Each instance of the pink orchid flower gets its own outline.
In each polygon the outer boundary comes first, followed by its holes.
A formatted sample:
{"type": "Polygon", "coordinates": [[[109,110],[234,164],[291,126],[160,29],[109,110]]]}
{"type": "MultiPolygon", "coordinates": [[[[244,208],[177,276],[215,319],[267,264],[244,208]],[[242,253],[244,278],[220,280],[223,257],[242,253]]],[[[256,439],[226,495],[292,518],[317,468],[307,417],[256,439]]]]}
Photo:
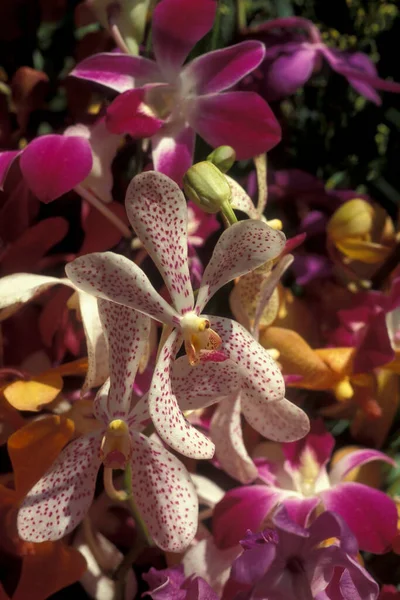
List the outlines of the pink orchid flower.
{"type": "Polygon", "coordinates": [[[37,542],[59,539],[74,529],[87,513],[93,499],[99,466],[104,465],[104,483],[106,491],[113,497],[123,498],[123,492],[115,490],[112,479],[113,469],[125,469],[129,462],[132,472],[133,494],[139,511],[154,541],[164,550],[179,552],[188,545],[196,533],[198,518],[197,494],[189,475],[181,462],[160,444],[141,434],[148,412],[141,402],[131,405],[132,387],[140,359],[145,349],[150,324],[150,320],[142,314],[115,303],[99,300],[99,310],[110,353],[110,379],[101,389],[94,402],[94,414],[104,424],[100,430],[80,437],[65,448],[51,468],[31,490],[22,504],[18,514],[18,533],[23,540],[37,542]]]}
{"type": "Polygon", "coordinates": [[[294,93],[299,88],[303,86],[311,77],[313,73],[320,70],[324,59],[332,69],[345,77],[350,85],[360,94],[377,105],[381,105],[381,100],[377,90],[400,93],[400,84],[379,78],[375,65],[367,55],[361,52],[352,53],[330,48],[323,43],[319,31],[311,21],[300,17],[288,17],[271,20],[253,28],[248,32],[261,37],[269,34],[273,31],[281,30],[285,37],[279,38],[265,38],[267,48],[264,63],[260,66],[264,74],[263,85],[266,97],[272,101],[294,93]],[[296,33],[296,29],[304,30],[304,34],[296,33]],[[272,44],[267,43],[272,39],[272,44]]]}
{"type": "Polygon", "coordinates": [[[252,423],[261,423],[269,414],[264,407],[274,399],[276,440],[281,435],[286,439],[298,439],[308,431],[308,419],[302,411],[283,398],[284,388],[281,373],[270,356],[250,335],[245,329],[232,320],[204,315],[202,311],[215,292],[231,280],[253,269],[280,254],[285,242],[284,235],[259,221],[243,221],[228,228],[220,237],[204,273],[195,303],[190,278],[187,253],[187,207],[185,198],[178,185],[165,175],[149,171],[136,176],[129,185],[126,198],[126,209],[131,225],[161,273],[172,300],[171,306],[158,294],[143,271],[127,258],[111,253],[96,253],[78,258],[66,267],[67,274],[77,287],[93,295],[113,301],[144,313],[167,325],[169,334],[160,352],[153,376],[148,399],[150,416],[160,437],[175,450],[194,458],[211,458],[215,448],[210,440],[190,426],[183,416],[172,389],[170,372],[178,352],[183,342],[190,363],[194,365],[205,361],[220,362],[218,367],[222,375],[228,357],[236,364],[243,377],[243,395],[248,417],[252,423]]]}
{"type": "Polygon", "coordinates": [[[113,52],[95,55],[84,60],[72,71],[71,75],[107,86],[120,94],[107,110],[107,125],[112,133],[128,133],[136,138],[151,137],[154,168],[168,175],[180,184],[187,169],[191,166],[196,132],[212,146],[229,145],[235,149],[238,159],[245,159],[269,150],[280,141],[281,134],[280,127],[268,105],[254,92],[225,92],[261,63],[264,57],[264,46],[258,41],[249,41],[205,54],[182,66],[191,49],[212,27],[217,4],[214,0],[162,0],[154,9],[152,21],[152,37],[155,60],[113,52]]]}
{"type": "Polygon", "coordinates": [[[384,453],[370,449],[356,450],[340,459],[328,473],[325,465],[330,460],[335,438],[324,429],[323,422],[314,422],[310,434],[298,442],[282,444],[283,458],[276,461],[266,461],[260,471],[260,477],[265,483],[230,490],[215,508],[213,528],[216,543],[221,549],[237,544],[248,528],[258,531],[272,509],[279,503],[285,506],[291,518],[301,525],[305,525],[317,507],[336,512],[344,519],[357,538],[360,548],[373,553],[382,553],[388,550],[397,530],[397,511],[395,502],[383,492],[356,482],[348,482],[343,479],[353,469],[374,460],[381,460],[393,466],[394,461],[384,453]]]}

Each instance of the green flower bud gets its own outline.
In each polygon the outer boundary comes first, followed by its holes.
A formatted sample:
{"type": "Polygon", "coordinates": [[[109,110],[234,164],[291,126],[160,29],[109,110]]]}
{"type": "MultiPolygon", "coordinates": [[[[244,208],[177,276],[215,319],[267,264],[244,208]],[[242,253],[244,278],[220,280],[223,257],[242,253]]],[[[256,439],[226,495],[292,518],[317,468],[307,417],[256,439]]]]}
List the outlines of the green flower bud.
{"type": "Polygon", "coordinates": [[[231,168],[234,163],[236,159],[236,152],[232,147],[225,145],[217,148],[207,156],[207,160],[214,164],[222,173],[226,173],[231,168]]]}
{"type": "Polygon", "coordinates": [[[202,161],[189,168],[183,179],[183,187],[186,194],[189,198],[205,212],[210,213],[214,213],[221,212],[224,216],[230,225],[238,221],[231,205],[231,189],[227,179],[221,171],[212,163],[208,161],[202,161]]]}

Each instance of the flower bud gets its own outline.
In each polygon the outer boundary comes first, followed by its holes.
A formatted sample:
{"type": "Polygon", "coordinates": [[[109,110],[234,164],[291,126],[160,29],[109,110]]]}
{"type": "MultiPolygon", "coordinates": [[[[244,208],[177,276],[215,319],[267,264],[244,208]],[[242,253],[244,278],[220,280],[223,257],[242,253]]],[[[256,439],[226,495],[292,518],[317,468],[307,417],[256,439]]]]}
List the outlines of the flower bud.
{"type": "Polygon", "coordinates": [[[184,177],[183,183],[183,187],[186,194],[191,200],[203,210],[208,213],[216,213],[220,211],[224,212],[224,207],[229,206],[230,207],[231,189],[227,180],[221,171],[212,163],[208,161],[202,161],[189,168],[184,177]]]}
{"type": "Polygon", "coordinates": [[[217,148],[212,152],[208,155],[206,160],[214,164],[222,173],[226,173],[231,168],[234,163],[236,159],[236,152],[232,147],[225,145],[217,148]]]}
{"type": "Polygon", "coordinates": [[[334,241],[349,237],[365,236],[370,233],[373,223],[374,211],[372,206],[364,200],[357,198],[346,202],[338,208],[331,218],[327,227],[328,234],[334,241]]]}

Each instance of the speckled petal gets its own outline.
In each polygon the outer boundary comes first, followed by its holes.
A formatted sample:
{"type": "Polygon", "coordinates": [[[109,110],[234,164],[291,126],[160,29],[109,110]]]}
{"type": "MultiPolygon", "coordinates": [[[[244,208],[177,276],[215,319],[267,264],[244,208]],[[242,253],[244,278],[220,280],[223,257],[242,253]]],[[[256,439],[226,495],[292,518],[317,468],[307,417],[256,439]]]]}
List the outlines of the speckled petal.
{"type": "Polygon", "coordinates": [[[177,314],[156,291],[143,271],[135,264],[125,257],[109,252],[89,254],[78,258],[66,265],[66,272],[69,279],[74,283],[76,287],[92,295],[124,305],[137,310],[161,322],[174,326],[174,317],[179,318],[177,314]]]}
{"type": "Polygon", "coordinates": [[[222,396],[226,396],[236,392],[240,389],[241,383],[241,378],[236,365],[233,361],[227,360],[220,362],[209,362],[201,363],[195,366],[190,365],[186,356],[174,360],[171,373],[172,383],[172,388],[177,398],[179,405],[182,410],[193,410],[206,407],[216,402],[222,396]]]}
{"type": "Polygon", "coordinates": [[[140,360],[145,350],[150,330],[150,318],[128,307],[99,298],[98,302],[100,318],[109,347],[110,387],[108,406],[110,419],[124,418],[129,414],[133,385],[140,360]]]}
{"type": "Polygon", "coordinates": [[[17,524],[19,536],[25,541],[40,542],[59,539],[74,529],[84,517],[92,501],[95,489],[96,477],[100,464],[99,452],[102,434],[98,432],[80,438],[74,441],[65,448],[51,468],[30,491],[22,504],[18,514],[17,524]]]}
{"type": "Polygon", "coordinates": [[[100,321],[97,302],[96,298],[82,291],[78,291],[79,301],[79,307],[82,319],[86,340],[88,359],[88,369],[84,384],[81,391],[82,395],[91,388],[102,385],[109,375],[108,354],[108,349],[100,321]]]}
{"type": "Polygon", "coordinates": [[[232,320],[220,317],[208,316],[212,329],[216,331],[222,340],[221,350],[236,364],[243,378],[242,387],[248,397],[261,404],[269,400],[278,400],[284,397],[285,390],[283,378],[278,366],[267,351],[239,324],[232,320]]]}
{"type": "Polygon", "coordinates": [[[172,364],[182,341],[176,329],[166,341],[160,353],[154,373],[149,394],[149,409],[150,415],[159,436],[172,448],[186,456],[197,459],[205,459],[212,458],[214,451],[214,444],[205,436],[188,423],[180,409],[175,395],[172,390],[171,373],[172,364]]]}
{"type": "Polygon", "coordinates": [[[223,233],[215,246],[213,254],[205,270],[197,298],[196,306],[200,312],[217,290],[233,279],[248,272],[279,255],[283,250],[285,243],[285,236],[280,232],[271,228],[264,222],[253,220],[248,220],[234,224],[223,233]]]}
{"type": "Polygon", "coordinates": [[[246,192],[234,179],[227,175],[225,175],[228,181],[232,193],[231,200],[231,204],[233,209],[238,210],[247,214],[249,218],[254,219],[260,219],[260,216],[253,202],[250,197],[246,192]]]}
{"type": "Polygon", "coordinates": [[[197,530],[198,518],[198,504],[196,491],[190,477],[183,464],[160,444],[140,434],[136,434],[132,439],[133,451],[131,464],[132,468],[133,493],[135,501],[152,538],[159,547],[166,551],[181,552],[190,544],[197,530]]]}
{"type": "Polygon", "coordinates": [[[271,402],[257,402],[253,397],[246,393],[242,394],[242,410],[246,419],[254,429],[270,440],[281,442],[291,442],[303,438],[309,431],[310,425],[309,420],[305,412],[297,406],[285,398],[271,402]]]}
{"type": "Polygon", "coordinates": [[[128,187],[126,195],[126,209],[129,220],[145,248],[157,266],[165,281],[176,309],[181,313],[192,309],[194,304],[193,293],[191,285],[187,254],[188,238],[188,217],[186,201],[177,184],[165,175],[154,171],[148,171],[138,175],[133,179],[128,187]]]}
{"type": "Polygon", "coordinates": [[[212,418],[210,431],[211,437],[215,445],[215,449],[216,457],[222,467],[230,476],[244,484],[246,484],[256,479],[258,472],[245,447],[243,439],[241,421],[241,405],[240,392],[235,395],[221,400],[212,418]]]}
{"type": "Polygon", "coordinates": [[[97,392],[95,398],[93,402],[93,412],[96,418],[100,421],[107,425],[109,421],[108,399],[110,387],[110,379],[107,379],[105,383],[102,386],[97,392]]]}

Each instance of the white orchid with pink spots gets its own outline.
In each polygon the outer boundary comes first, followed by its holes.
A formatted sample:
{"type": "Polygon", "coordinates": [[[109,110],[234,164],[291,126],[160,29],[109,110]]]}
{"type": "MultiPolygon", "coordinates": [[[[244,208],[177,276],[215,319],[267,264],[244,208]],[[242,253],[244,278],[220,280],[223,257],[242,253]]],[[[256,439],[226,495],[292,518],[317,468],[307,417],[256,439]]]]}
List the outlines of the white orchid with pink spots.
{"type": "Polygon", "coordinates": [[[97,253],[80,257],[66,267],[67,274],[77,287],[91,294],[135,309],[165,324],[170,332],[159,354],[148,396],[149,412],[158,433],[165,442],[179,452],[193,458],[211,458],[214,452],[214,444],[188,423],[182,413],[171,385],[171,368],[183,342],[190,363],[194,365],[207,361],[218,362],[219,373],[225,373],[227,359],[234,361],[242,377],[243,402],[249,421],[259,428],[265,420],[273,417],[270,428],[275,432],[274,439],[293,440],[302,437],[308,430],[308,418],[300,409],[284,399],[284,385],[280,371],[270,356],[250,335],[244,328],[232,320],[203,315],[202,311],[215,292],[231,280],[257,267],[280,254],[285,244],[285,236],[259,220],[242,221],[230,227],[220,237],[204,273],[196,301],[190,281],[187,252],[187,207],[185,198],[177,185],[165,175],[154,172],[145,172],[134,178],[128,188],[126,199],[126,208],[131,225],[162,275],[173,303],[168,304],[156,291],[142,270],[125,257],[110,253],[97,253]],[[274,411],[266,411],[266,404],[273,401],[274,411]]]}
{"type": "Polygon", "coordinates": [[[110,354],[110,378],[97,394],[94,405],[95,416],[104,424],[99,430],[76,439],[65,448],[51,468],[33,487],[23,502],[18,515],[18,533],[23,540],[38,542],[59,539],[74,529],[88,511],[93,499],[97,474],[102,463],[104,467],[104,486],[109,495],[124,500],[124,491],[115,490],[112,477],[114,469],[125,469],[129,463],[132,470],[133,493],[137,507],[155,543],[165,550],[179,552],[188,545],[196,533],[198,518],[198,506],[197,495],[190,477],[182,463],[161,445],[141,433],[148,418],[146,406],[140,401],[131,405],[132,387],[140,359],[145,349],[150,322],[146,316],[120,305],[100,300],[99,311],[108,342],[110,354]]]}

